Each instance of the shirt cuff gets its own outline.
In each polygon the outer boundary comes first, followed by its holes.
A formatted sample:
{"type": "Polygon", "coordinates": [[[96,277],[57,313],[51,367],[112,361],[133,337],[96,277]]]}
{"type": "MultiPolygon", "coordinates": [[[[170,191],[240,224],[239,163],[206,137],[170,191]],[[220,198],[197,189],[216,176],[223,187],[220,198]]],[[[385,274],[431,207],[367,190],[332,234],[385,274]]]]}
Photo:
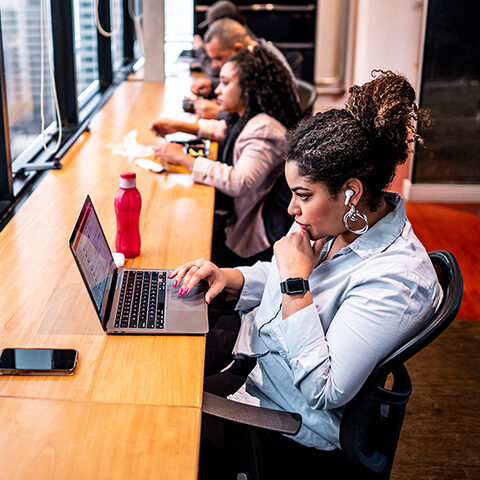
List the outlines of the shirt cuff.
{"type": "Polygon", "coordinates": [[[205,183],[205,180],[208,176],[208,170],[210,166],[211,168],[212,161],[204,157],[196,157],[193,165],[192,172],[193,180],[198,183],[205,183]]]}
{"type": "Polygon", "coordinates": [[[220,141],[224,139],[226,131],[226,124],[225,120],[207,119],[198,119],[198,129],[197,136],[204,137],[220,141]]]}
{"type": "Polygon", "coordinates": [[[279,344],[284,346],[285,350],[284,354],[289,361],[300,360],[302,364],[306,361],[308,363],[313,362],[315,366],[318,365],[319,354],[326,346],[325,333],[314,303],[280,321],[278,325],[279,344]]]}
{"type": "Polygon", "coordinates": [[[244,285],[235,309],[244,311],[249,310],[260,304],[265,288],[267,278],[269,262],[257,262],[254,266],[238,267],[237,268],[242,274],[244,278],[244,285]]]}
{"type": "Polygon", "coordinates": [[[211,121],[204,119],[199,119],[198,122],[198,130],[197,135],[200,137],[208,137],[213,135],[213,128],[211,128],[211,121]]]}

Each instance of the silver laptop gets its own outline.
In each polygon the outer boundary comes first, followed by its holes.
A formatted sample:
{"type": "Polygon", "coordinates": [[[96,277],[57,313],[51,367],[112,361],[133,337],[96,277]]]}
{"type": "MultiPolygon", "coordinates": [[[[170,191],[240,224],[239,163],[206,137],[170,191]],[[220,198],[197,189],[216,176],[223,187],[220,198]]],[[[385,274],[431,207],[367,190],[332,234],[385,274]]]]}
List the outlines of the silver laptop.
{"type": "Polygon", "coordinates": [[[106,333],[151,334],[205,334],[208,330],[207,307],[205,301],[206,283],[202,282],[186,295],[177,296],[178,289],[173,288],[173,280],[168,279],[169,270],[117,268],[114,261],[104,233],[90,197],[87,195],[69,240],[69,245],[103,328],[106,333]]]}

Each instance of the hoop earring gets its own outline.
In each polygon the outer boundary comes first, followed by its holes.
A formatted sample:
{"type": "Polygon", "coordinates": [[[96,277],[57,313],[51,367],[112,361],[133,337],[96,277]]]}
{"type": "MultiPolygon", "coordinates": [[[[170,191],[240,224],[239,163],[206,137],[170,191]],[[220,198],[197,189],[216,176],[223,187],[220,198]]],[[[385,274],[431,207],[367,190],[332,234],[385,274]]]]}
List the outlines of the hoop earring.
{"type": "Polygon", "coordinates": [[[349,211],[344,215],[343,220],[346,229],[351,232],[360,235],[364,233],[369,229],[368,220],[365,214],[357,210],[355,206],[351,205],[349,211]],[[363,228],[356,230],[352,229],[347,222],[350,220],[353,222],[357,221],[359,217],[363,220],[365,224],[363,228]]]}

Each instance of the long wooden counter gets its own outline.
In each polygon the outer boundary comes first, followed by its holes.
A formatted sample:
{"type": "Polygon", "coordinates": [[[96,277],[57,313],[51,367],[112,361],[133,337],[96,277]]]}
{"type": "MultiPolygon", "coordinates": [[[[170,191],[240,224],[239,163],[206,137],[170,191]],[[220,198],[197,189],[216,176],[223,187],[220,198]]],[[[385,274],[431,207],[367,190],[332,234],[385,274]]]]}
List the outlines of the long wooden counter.
{"type": "Polygon", "coordinates": [[[68,239],[85,196],[90,194],[112,250],[116,226],[113,203],[121,171],[135,171],[142,198],[141,226],[142,248],[140,256],[127,262],[126,266],[171,268],[190,259],[210,256],[214,193],[213,188],[192,183],[190,175],[149,172],[136,166],[131,159],[112,152],[112,145],[121,143],[125,134],[137,127],[139,144],[155,142],[147,124],[162,113],[181,112],[181,98],[188,90],[188,83],[172,77],[164,85],[133,81],[124,82],[91,123],[89,132],[83,134],[64,158],[62,170],[49,172],[0,235],[0,274],[2,289],[0,300],[0,347],[42,347],[75,348],[80,352],[76,374],[70,377],[28,377],[0,376],[0,469],[2,479],[149,478],[178,479],[196,478],[200,429],[203,374],[204,336],[112,336],[104,334],[68,247],[68,239]]]}

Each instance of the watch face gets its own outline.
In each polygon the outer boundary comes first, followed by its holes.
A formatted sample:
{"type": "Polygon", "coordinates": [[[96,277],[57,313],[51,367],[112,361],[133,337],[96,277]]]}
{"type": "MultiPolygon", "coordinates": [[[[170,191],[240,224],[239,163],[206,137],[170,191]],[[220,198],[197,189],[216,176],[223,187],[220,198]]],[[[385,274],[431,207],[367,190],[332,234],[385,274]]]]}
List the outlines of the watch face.
{"type": "Polygon", "coordinates": [[[286,281],[287,287],[287,292],[290,293],[302,293],[306,291],[303,279],[299,278],[292,278],[294,279],[289,279],[286,281]]]}

